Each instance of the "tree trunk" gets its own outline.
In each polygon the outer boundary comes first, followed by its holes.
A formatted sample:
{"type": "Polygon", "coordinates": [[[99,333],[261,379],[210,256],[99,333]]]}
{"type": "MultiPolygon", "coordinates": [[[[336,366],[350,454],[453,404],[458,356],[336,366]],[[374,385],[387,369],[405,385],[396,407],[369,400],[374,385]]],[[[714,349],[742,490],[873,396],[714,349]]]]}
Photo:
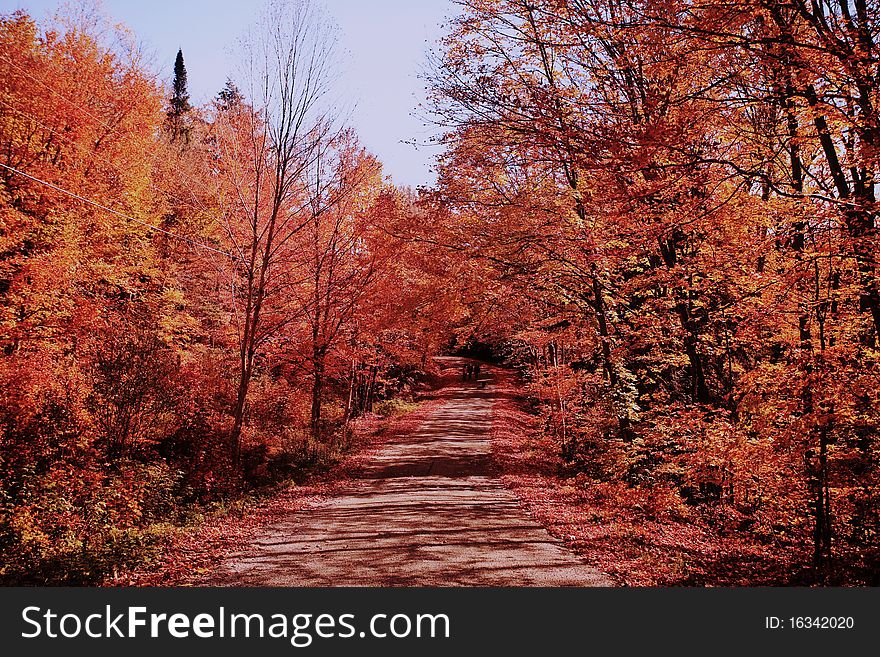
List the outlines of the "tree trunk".
{"type": "MultiPolygon", "coordinates": [[[[880,289],[877,282],[874,257],[873,240],[876,236],[875,215],[868,209],[874,205],[874,195],[873,184],[867,186],[860,180],[853,181],[858,194],[853,195],[845,173],[838,157],[837,148],[825,118],[818,110],[818,99],[814,88],[809,84],[806,92],[808,103],[813,112],[814,122],[826,160],[840,200],[846,202],[848,207],[844,212],[844,224],[852,244],[851,248],[856,261],[860,276],[860,296],[859,301],[861,311],[871,315],[874,332],[865,338],[866,343],[875,345],[880,332],[880,289]]],[[[872,180],[873,176],[866,171],[863,176],[865,180],[872,180]]]]}
{"type": "Polygon", "coordinates": [[[321,437],[321,407],[323,394],[324,362],[324,355],[316,352],[313,363],[313,380],[311,400],[311,433],[314,440],[318,441],[321,437]]]}
{"type": "MultiPolygon", "coordinates": [[[[677,287],[674,291],[675,309],[681,328],[684,332],[684,345],[689,364],[691,384],[691,396],[694,401],[705,404],[711,403],[711,396],[706,381],[703,360],[699,352],[699,334],[691,315],[687,291],[677,287]]],[[[660,252],[664,263],[668,269],[672,269],[677,263],[676,240],[660,238],[659,243],[660,252]]]]}
{"type": "Polygon", "coordinates": [[[345,409],[343,425],[347,427],[350,421],[353,416],[353,412],[355,400],[355,395],[357,372],[357,365],[355,360],[352,360],[349,381],[348,392],[345,409]]]}
{"type": "Polygon", "coordinates": [[[373,406],[375,386],[377,374],[377,366],[373,365],[370,369],[370,375],[365,398],[365,412],[373,412],[373,406]]]}
{"type": "Polygon", "coordinates": [[[243,420],[250,377],[250,374],[242,367],[235,406],[233,409],[233,426],[231,434],[231,443],[233,460],[236,465],[240,462],[241,454],[241,433],[243,425],[243,420]]]}
{"type": "Polygon", "coordinates": [[[819,432],[819,450],[816,464],[812,469],[811,485],[813,496],[814,525],[813,529],[814,547],[813,563],[818,583],[827,583],[830,575],[831,565],[831,544],[832,540],[831,521],[831,506],[828,471],[828,429],[824,426],[819,432]]]}

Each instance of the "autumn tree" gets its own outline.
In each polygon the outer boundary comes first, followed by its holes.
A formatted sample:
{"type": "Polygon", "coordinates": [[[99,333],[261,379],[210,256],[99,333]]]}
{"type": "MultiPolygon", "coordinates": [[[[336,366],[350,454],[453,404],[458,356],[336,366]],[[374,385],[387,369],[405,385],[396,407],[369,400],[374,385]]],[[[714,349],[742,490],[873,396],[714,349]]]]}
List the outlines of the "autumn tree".
{"type": "Polygon", "coordinates": [[[854,496],[852,461],[862,463],[864,491],[876,484],[874,460],[865,441],[869,393],[860,373],[871,370],[873,272],[866,260],[874,222],[871,193],[862,184],[872,178],[871,130],[857,124],[872,111],[872,13],[866,5],[751,3],[723,7],[647,2],[498,2],[464,2],[434,76],[435,109],[448,131],[438,188],[427,202],[451,257],[468,257],[487,294],[496,284],[498,304],[470,303],[477,329],[528,366],[535,390],[553,410],[548,418],[566,456],[597,477],[662,492],[672,485],[688,503],[725,503],[763,528],[786,522],[814,542],[814,576],[827,579],[833,541],[841,539],[844,520],[834,520],[833,501],[862,524],[869,494],[854,496]],[[630,442],[607,441],[616,434],[630,442]]]}
{"type": "Polygon", "coordinates": [[[381,185],[381,169],[375,158],[367,155],[354,139],[351,132],[340,135],[320,153],[308,171],[308,212],[311,218],[303,231],[302,260],[298,267],[298,276],[307,282],[303,291],[301,312],[309,329],[303,341],[308,351],[308,375],[312,382],[310,420],[312,438],[319,439],[321,435],[321,411],[327,363],[331,351],[357,313],[361,300],[375,279],[378,255],[364,244],[365,231],[369,229],[369,212],[381,185]]]}
{"type": "Polygon", "coordinates": [[[167,464],[149,471],[134,459],[149,452],[165,431],[173,433],[182,426],[177,385],[169,385],[178,366],[172,346],[159,338],[159,326],[174,311],[164,302],[179,289],[157,283],[161,279],[155,227],[163,200],[151,189],[152,151],[161,123],[161,94],[128,38],[100,23],[63,15],[59,22],[42,27],[22,12],[0,17],[0,72],[4,89],[0,102],[0,138],[3,148],[0,200],[3,228],[0,265],[0,336],[3,346],[0,370],[3,403],[0,412],[0,457],[3,461],[0,539],[4,552],[2,577],[20,580],[50,578],[71,582],[87,580],[113,567],[99,556],[117,550],[116,540],[158,510],[173,477],[167,464]],[[63,574],[52,570],[58,563],[67,564],[63,574]],[[140,490],[129,486],[132,478],[141,480],[140,490]],[[105,40],[109,36],[118,39],[112,49],[105,40]]]}
{"type": "Polygon", "coordinates": [[[219,204],[225,226],[226,242],[238,261],[232,300],[239,346],[237,391],[232,413],[231,443],[234,454],[239,455],[249,386],[256,368],[258,355],[281,329],[296,319],[283,300],[292,282],[289,274],[296,238],[309,223],[307,173],[336,129],[326,102],[333,78],[333,28],[317,9],[306,1],[271,5],[262,18],[258,32],[251,35],[244,48],[246,79],[244,85],[249,103],[217,113],[215,127],[221,186],[219,204]]]}
{"type": "Polygon", "coordinates": [[[345,450],[353,414],[346,400],[351,362],[371,363],[375,395],[388,395],[398,380],[392,368],[413,359],[395,341],[408,327],[393,299],[406,297],[410,279],[389,264],[403,257],[402,241],[379,230],[398,215],[386,212],[381,199],[399,192],[381,177],[381,164],[361,147],[352,131],[341,131],[332,113],[333,31],[320,12],[304,2],[273,5],[244,48],[245,74],[227,85],[207,107],[190,106],[182,53],[178,53],[170,104],[128,32],[88,8],[75,8],[41,25],[22,11],[0,17],[0,456],[0,582],[96,583],[153,558],[171,523],[187,522],[197,508],[291,476],[315,456],[301,450],[313,429],[330,458],[345,450]],[[329,402],[337,404],[329,422],[320,414],[329,402]]]}

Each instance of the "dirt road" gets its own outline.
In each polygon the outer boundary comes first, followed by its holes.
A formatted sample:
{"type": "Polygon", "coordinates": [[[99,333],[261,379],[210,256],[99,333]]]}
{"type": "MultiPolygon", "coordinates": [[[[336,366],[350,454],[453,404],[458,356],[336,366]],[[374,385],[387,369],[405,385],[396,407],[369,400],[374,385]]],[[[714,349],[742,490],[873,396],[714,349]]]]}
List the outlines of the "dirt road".
{"type": "MultiPolygon", "coordinates": [[[[296,513],[263,529],[253,542],[228,557],[212,577],[211,585],[256,586],[607,586],[612,582],[561,545],[528,515],[512,492],[504,487],[492,468],[489,435],[494,394],[491,382],[483,389],[475,382],[460,382],[440,390],[444,402],[428,416],[417,431],[386,444],[361,474],[337,496],[319,506],[296,513]]],[[[460,368],[459,359],[444,359],[443,367],[460,368]]]]}

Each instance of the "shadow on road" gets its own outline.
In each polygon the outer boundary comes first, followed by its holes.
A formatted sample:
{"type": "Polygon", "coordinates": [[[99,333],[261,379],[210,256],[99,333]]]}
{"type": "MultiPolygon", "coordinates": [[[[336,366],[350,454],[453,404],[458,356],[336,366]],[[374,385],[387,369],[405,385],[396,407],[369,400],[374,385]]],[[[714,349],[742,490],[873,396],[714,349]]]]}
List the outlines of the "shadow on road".
{"type": "Polygon", "coordinates": [[[444,586],[609,586],[612,582],[557,542],[523,510],[515,496],[503,486],[493,469],[490,439],[493,400],[497,398],[488,369],[485,387],[474,381],[451,383],[456,370],[461,371],[463,359],[443,358],[448,385],[437,392],[443,403],[426,418],[419,430],[395,438],[381,450],[340,495],[315,508],[299,511],[265,528],[254,542],[228,557],[209,583],[224,585],[313,586],[444,586]]]}

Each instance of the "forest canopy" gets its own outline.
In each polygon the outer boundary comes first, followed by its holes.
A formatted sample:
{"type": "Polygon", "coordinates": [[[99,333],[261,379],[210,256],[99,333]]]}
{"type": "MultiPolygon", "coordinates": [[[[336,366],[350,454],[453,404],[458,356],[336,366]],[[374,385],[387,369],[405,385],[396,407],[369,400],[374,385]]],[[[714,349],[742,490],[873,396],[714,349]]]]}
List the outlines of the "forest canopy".
{"type": "Polygon", "coordinates": [[[462,245],[481,265],[464,285],[481,286],[472,301],[474,330],[504,343],[507,356],[529,372],[531,389],[550,412],[546,429],[573,468],[625,503],[647,490],[662,516],[697,513],[724,534],[749,535],[778,551],[801,545],[812,556],[792,558],[797,581],[876,581],[878,524],[878,333],[880,313],[876,192],[880,13],[875,2],[679,2],[675,0],[465,0],[432,67],[433,108],[447,129],[437,185],[425,200],[436,218],[432,238],[462,245]]]}
{"type": "Polygon", "coordinates": [[[764,583],[877,584],[880,517],[878,329],[880,324],[876,182],[880,153],[880,7],[871,1],[489,0],[461,0],[430,65],[428,111],[443,131],[436,184],[415,190],[397,187],[342,117],[335,29],[318,5],[300,0],[269,4],[237,53],[241,68],[204,106],[190,103],[184,43],[171,72],[151,70],[128,31],[83,12],[38,22],[22,10],[0,16],[0,243],[0,580],[12,582],[95,582],[142,561],[158,537],[199,510],[302,475],[347,451],[356,422],[390,398],[411,399],[430,379],[436,354],[481,355],[516,370],[558,476],[630,518],[705,527],[719,544],[733,536],[783,558],[764,583]]]}
{"type": "Polygon", "coordinates": [[[415,201],[412,192],[392,186],[380,165],[322,97],[333,81],[332,30],[327,18],[307,2],[270,5],[241,55],[250,77],[230,81],[207,106],[190,106],[184,53],[179,51],[168,87],[145,64],[128,33],[84,12],[39,24],[22,10],[0,18],[0,140],[2,147],[0,198],[0,386],[3,403],[0,412],[0,539],[3,579],[93,581],[118,567],[167,522],[181,521],[195,508],[289,476],[346,448],[351,422],[372,409],[374,402],[418,386],[434,344],[413,309],[431,302],[410,278],[418,278],[412,260],[389,235],[415,201]]]}

